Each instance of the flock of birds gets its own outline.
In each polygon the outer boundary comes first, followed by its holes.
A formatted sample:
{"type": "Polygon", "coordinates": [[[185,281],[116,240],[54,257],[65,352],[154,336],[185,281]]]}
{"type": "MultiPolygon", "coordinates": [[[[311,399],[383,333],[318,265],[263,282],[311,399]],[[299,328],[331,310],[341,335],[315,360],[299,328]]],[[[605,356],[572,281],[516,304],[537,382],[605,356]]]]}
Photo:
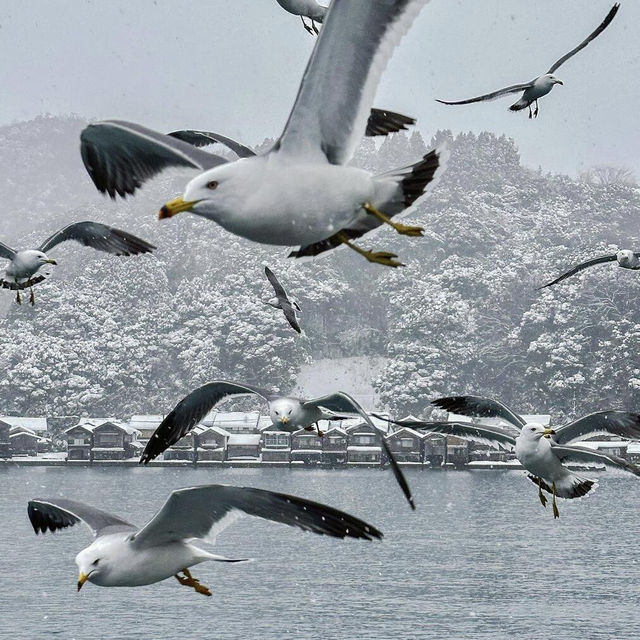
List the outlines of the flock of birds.
{"type": "MultiPolygon", "coordinates": [[[[260,154],[233,139],[211,132],[187,129],[164,134],[130,122],[111,120],[88,125],[80,136],[83,163],[98,190],[114,198],[133,194],[147,181],[168,167],[191,167],[200,173],[187,184],[183,194],[162,205],[158,217],[164,219],[186,211],[212,220],[230,232],[256,242],[297,248],[291,257],[314,256],[345,245],[372,262],[393,267],[402,266],[393,252],[362,249],[355,241],[384,224],[409,237],[422,236],[423,228],[398,221],[434,184],[446,165],[447,149],[436,148],[410,166],[375,175],[347,164],[363,135],[386,135],[415,123],[411,117],[370,107],[382,70],[393,49],[427,0],[333,0],[329,9],[312,0],[276,0],[284,9],[300,17],[307,32],[319,35],[283,133],[271,149],[260,154]],[[216,142],[225,145],[239,157],[233,162],[201,149],[216,142]]],[[[328,536],[369,540],[383,538],[379,529],[342,511],[294,496],[243,487],[208,485],[174,491],[159,512],[142,528],[88,505],[69,499],[30,500],[27,513],[36,533],[63,529],[84,521],[94,534],[94,542],[77,555],[78,590],[88,581],[101,586],[141,586],[172,577],[205,596],[212,592],[190,573],[190,567],[205,561],[238,562],[245,560],[216,556],[193,545],[194,540],[210,541],[239,514],[252,515],[328,536]]],[[[620,458],[574,444],[594,433],[605,433],[640,439],[640,414],[621,411],[597,412],[554,430],[529,423],[499,401],[473,396],[435,399],[434,406],[476,419],[491,418],[493,422],[394,422],[399,426],[470,439],[512,450],[537,487],[543,507],[551,494],[554,518],[559,516],[556,498],[581,498],[593,488],[594,482],[566,468],[566,463],[605,463],[640,476],[640,468],[620,458]]],[[[257,395],[268,403],[270,419],[278,431],[315,430],[320,437],[319,421],[359,416],[376,432],[382,431],[356,400],[341,391],[311,400],[289,397],[241,382],[216,380],[191,392],[167,415],[148,442],[139,462],[147,464],[191,431],[220,402],[235,395],[257,395]]],[[[47,253],[61,241],[70,240],[119,256],[151,252],[156,247],[126,232],[93,222],[70,224],[50,238],[37,250],[17,251],[0,244],[0,255],[11,261],[0,284],[19,293],[43,280],[42,267],[56,263],[47,253]]],[[[553,73],[607,28],[620,8],[616,3],[596,30],[537,79],[478,97],[444,104],[468,104],[522,91],[512,110],[529,109],[530,118],[538,115],[538,100],[560,82],[553,73]]],[[[267,266],[264,271],[276,297],[261,302],[281,310],[291,327],[300,334],[299,306],[267,266]]],[[[640,269],[640,254],[621,250],[616,254],[587,261],[545,286],[554,284],[593,264],[616,261],[623,268],[640,269]]],[[[381,441],[395,479],[412,509],[416,509],[412,492],[384,436],[381,441]]]]}

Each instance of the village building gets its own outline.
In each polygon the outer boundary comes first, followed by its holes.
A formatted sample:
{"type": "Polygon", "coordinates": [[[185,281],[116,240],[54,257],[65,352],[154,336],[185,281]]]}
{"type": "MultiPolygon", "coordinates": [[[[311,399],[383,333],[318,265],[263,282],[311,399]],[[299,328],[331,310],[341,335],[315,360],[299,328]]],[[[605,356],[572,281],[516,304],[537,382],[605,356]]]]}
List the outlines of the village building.
{"type": "Polygon", "coordinates": [[[330,466],[338,466],[346,464],[347,458],[348,435],[345,429],[341,427],[335,426],[324,432],[322,438],[322,456],[321,460],[323,465],[330,466]]]}
{"type": "Polygon", "coordinates": [[[278,431],[275,426],[269,425],[261,431],[261,441],[262,461],[266,463],[287,463],[290,461],[291,447],[291,434],[284,431],[278,431]]]}
{"type": "Polygon", "coordinates": [[[221,462],[226,459],[228,441],[231,435],[228,431],[216,426],[205,426],[201,425],[195,428],[196,448],[196,460],[205,462],[216,461],[221,462]]]}
{"type": "Polygon", "coordinates": [[[40,436],[25,427],[19,426],[15,426],[10,429],[9,436],[10,447],[12,456],[36,456],[39,452],[43,452],[48,448],[47,443],[47,439],[40,436]]]}
{"type": "Polygon", "coordinates": [[[0,458],[7,459],[11,457],[11,452],[9,436],[11,425],[4,421],[0,419],[0,458]]]}
{"type": "Polygon", "coordinates": [[[299,429],[291,434],[291,463],[318,464],[322,461],[323,449],[323,443],[315,428],[312,430],[299,429]]]}
{"type": "Polygon", "coordinates": [[[231,433],[228,438],[227,445],[227,461],[240,460],[258,460],[260,457],[260,446],[261,434],[257,433],[231,433]]]}
{"type": "MultiPolygon", "coordinates": [[[[162,421],[165,416],[160,414],[150,414],[148,415],[141,414],[137,415],[133,415],[127,423],[129,427],[139,432],[138,440],[141,444],[146,446],[146,444],[162,421]]],[[[102,421],[108,421],[106,419],[102,421]]]]}
{"type": "Polygon", "coordinates": [[[181,461],[196,462],[196,446],[195,430],[193,430],[184,436],[176,443],[167,448],[162,455],[164,460],[169,461],[181,461]]]}
{"type": "Polygon", "coordinates": [[[345,428],[348,440],[347,445],[347,464],[383,464],[382,456],[381,433],[364,422],[359,423],[345,428]]]}
{"type": "Polygon", "coordinates": [[[63,434],[67,442],[67,460],[74,460],[91,461],[91,451],[93,440],[93,428],[97,426],[87,421],[83,421],[64,430],[63,434]]]}
{"type": "Polygon", "coordinates": [[[115,421],[109,421],[98,425],[93,428],[93,442],[91,450],[91,459],[96,461],[101,460],[122,460],[134,457],[141,453],[143,446],[137,439],[138,431],[127,424],[122,423],[115,421]]]}
{"type": "Polygon", "coordinates": [[[425,434],[407,427],[403,427],[392,433],[386,436],[387,443],[397,462],[402,463],[411,463],[422,464],[424,461],[424,443],[426,436],[425,434]]]}

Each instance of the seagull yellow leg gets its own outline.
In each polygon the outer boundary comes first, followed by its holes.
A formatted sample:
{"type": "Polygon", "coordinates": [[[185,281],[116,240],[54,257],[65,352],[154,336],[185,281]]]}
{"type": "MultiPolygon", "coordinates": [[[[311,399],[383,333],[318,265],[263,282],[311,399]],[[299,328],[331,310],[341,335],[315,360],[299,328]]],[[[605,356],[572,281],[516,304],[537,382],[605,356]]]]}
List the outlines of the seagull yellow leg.
{"type": "Polygon", "coordinates": [[[300,17],[303,25],[305,29],[309,34],[314,35],[314,33],[312,29],[308,26],[304,19],[302,15],[300,17]]]}
{"type": "Polygon", "coordinates": [[[324,435],[322,431],[320,430],[318,422],[315,423],[315,424],[317,432],[318,437],[322,437],[324,435]]]}
{"type": "Polygon", "coordinates": [[[553,503],[552,501],[554,519],[559,518],[559,511],[557,506],[556,497],[556,488],[555,481],[552,486],[553,492],[553,503]]]}
{"type": "Polygon", "coordinates": [[[182,572],[185,576],[180,576],[179,574],[175,574],[174,578],[175,577],[181,585],[192,587],[196,592],[208,596],[212,596],[211,591],[204,585],[200,584],[199,580],[195,579],[187,568],[183,568],[182,572]]]}
{"type": "Polygon", "coordinates": [[[542,482],[540,478],[538,478],[539,496],[540,501],[542,505],[542,506],[546,508],[547,500],[546,496],[542,493],[542,482]]]}
{"type": "Polygon", "coordinates": [[[16,291],[16,302],[21,305],[22,303],[20,294],[20,290],[18,288],[16,291]]]}
{"type": "Polygon", "coordinates": [[[537,118],[539,111],[538,102],[536,99],[535,103],[534,118],[537,118]]]}
{"type": "Polygon", "coordinates": [[[32,287],[30,287],[30,298],[29,300],[31,305],[34,306],[35,304],[35,297],[34,292],[32,287]]]}
{"type": "Polygon", "coordinates": [[[339,232],[331,237],[340,243],[344,244],[366,258],[370,262],[381,264],[386,266],[395,267],[404,266],[403,264],[393,259],[398,255],[387,252],[375,252],[368,250],[363,250],[352,242],[344,232],[339,232]]]}
{"type": "Polygon", "coordinates": [[[366,212],[368,213],[379,219],[379,220],[395,229],[400,235],[415,236],[424,236],[424,231],[423,227],[406,225],[395,222],[390,218],[380,211],[370,203],[366,202],[362,205],[366,212]]]}

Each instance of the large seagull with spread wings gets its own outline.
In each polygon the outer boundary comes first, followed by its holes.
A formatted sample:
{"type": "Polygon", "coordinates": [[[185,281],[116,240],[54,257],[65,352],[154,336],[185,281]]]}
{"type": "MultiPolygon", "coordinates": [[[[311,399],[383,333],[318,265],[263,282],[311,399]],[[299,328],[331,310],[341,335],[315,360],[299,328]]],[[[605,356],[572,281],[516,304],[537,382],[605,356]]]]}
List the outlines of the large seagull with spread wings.
{"type": "Polygon", "coordinates": [[[113,197],[132,194],[146,181],[168,167],[190,167],[201,172],[188,183],[182,196],[167,202],[160,210],[159,218],[169,218],[185,210],[214,221],[230,232],[259,243],[295,247],[292,257],[314,256],[344,244],[372,262],[394,267],[401,266],[394,253],[364,249],[353,241],[384,224],[407,236],[423,236],[423,229],[396,221],[433,185],[444,163],[443,150],[432,150],[416,163],[377,175],[346,165],[365,132],[375,91],[388,58],[427,0],[334,0],[327,14],[321,34],[317,40],[286,127],[274,147],[266,153],[229,162],[174,137],[154,132],[140,125],[114,120],[90,125],[81,133],[81,152],[84,163],[97,188],[113,197]]]}
{"type": "Polygon", "coordinates": [[[62,242],[72,240],[100,251],[119,256],[126,256],[152,252],[156,247],[125,231],[92,221],[85,221],[70,224],[59,230],[42,243],[38,249],[16,250],[0,242],[0,257],[11,261],[5,271],[4,278],[0,278],[0,287],[16,291],[16,303],[21,304],[20,290],[30,289],[30,301],[33,306],[36,302],[32,286],[43,281],[47,276],[40,270],[47,265],[57,265],[56,261],[47,254],[62,242]]]}
{"type": "Polygon", "coordinates": [[[315,425],[318,435],[322,436],[318,426],[318,421],[324,419],[332,420],[359,416],[374,432],[381,433],[381,443],[391,467],[394,476],[411,508],[415,509],[412,492],[380,428],[375,425],[368,414],[356,400],[344,392],[337,392],[313,399],[303,399],[284,396],[271,390],[264,389],[248,384],[225,380],[216,380],[202,386],[185,396],[164,419],[150,438],[140,458],[140,463],[147,464],[177,442],[199,424],[216,405],[227,398],[247,395],[257,395],[268,403],[270,419],[278,429],[291,432],[301,429],[313,430],[315,425]]]}
{"type": "Polygon", "coordinates": [[[78,501],[61,498],[31,500],[28,504],[28,516],[36,533],[54,532],[84,522],[93,533],[95,541],[77,554],[75,561],[79,571],[77,586],[78,592],[87,581],[103,587],[130,587],[152,584],[174,576],[179,583],[207,596],[212,592],[191,575],[189,568],[204,561],[241,562],[246,559],[228,558],[210,553],[192,544],[196,539],[213,544],[217,535],[240,515],[251,515],[330,537],[370,540],[383,538],[383,534],[373,526],[353,516],[328,506],[293,496],[254,488],[219,485],[214,484],[175,490],[170,495],[162,508],[141,529],[120,517],[78,501]]]}
{"type": "Polygon", "coordinates": [[[397,424],[428,432],[454,436],[513,451],[533,482],[537,483],[540,502],[546,507],[547,500],[543,492],[551,493],[554,518],[560,517],[555,497],[569,499],[583,497],[594,487],[595,482],[567,469],[566,464],[600,464],[621,469],[640,477],[640,468],[624,459],[604,452],[574,444],[595,434],[611,434],[625,438],[640,439],[640,414],[621,411],[602,411],[590,414],[555,429],[550,429],[536,423],[527,423],[521,416],[499,401],[479,396],[456,396],[435,399],[432,404],[455,414],[480,418],[498,418],[505,422],[506,426],[484,424],[473,422],[436,422],[402,421],[397,424]]]}
{"type": "Polygon", "coordinates": [[[559,67],[585,47],[607,28],[617,13],[620,6],[617,2],[611,9],[601,24],[581,43],[554,63],[545,74],[528,82],[512,85],[493,92],[469,99],[454,101],[448,101],[437,99],[437,102],[448,105],[461,105],[493,100],[510,94],[522,92],[522,97],[509,108],[513,111],[518,111],[529,108],[529,118],[537,117],[539,109],[538,104],[538,99],[548,94],[555,84],[564,84],[554,74],[559,67]],[[532,113],[531,106],[535,102],[535,109],[532,113]]]}

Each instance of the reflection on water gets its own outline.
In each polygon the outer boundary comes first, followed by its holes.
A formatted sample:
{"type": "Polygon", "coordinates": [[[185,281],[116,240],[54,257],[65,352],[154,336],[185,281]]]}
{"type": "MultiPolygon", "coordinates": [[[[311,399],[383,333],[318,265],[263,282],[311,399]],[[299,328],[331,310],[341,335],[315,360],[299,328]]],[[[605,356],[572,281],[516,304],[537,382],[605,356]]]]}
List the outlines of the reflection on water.
{"type": "Polygon", "coordinates": [[[2,629],[7,638],[42,638],[57,635],[67,638],[162,639],[208,638],[277,640],[284,637],[333,639],[448,638],[552,638],[556,640],[636,637],[640,634],[638,544],[640,484],[633,478],[602,474],[599,489],[587,500],[560,503],[561,519],[557,521],[538,503],[536,488],[517,471],[432,472],[407,470],[419,509],[411,513],[390,474],[379,470],[326,470],[149,468],[8,468],[0,468],[0,504],[2,576],[0,587],[2,629]],[[207,599],[171,581],[134,589],[102,588],[89,584],[77,594],[74,555],[91,540],[85,527],[35,537],[25,514],[28,498],[63,496],[85,500],[143,525],[174,488],[213,482],[247,485],[293,493],[341,508],[370,521],[386,534],[383,543],[333,540],[250,518],[240,520],[220,536],[217,546],[221,554],[255,557],[253,564],[202,564],[193,571],[215,594],[207,599]]]}

